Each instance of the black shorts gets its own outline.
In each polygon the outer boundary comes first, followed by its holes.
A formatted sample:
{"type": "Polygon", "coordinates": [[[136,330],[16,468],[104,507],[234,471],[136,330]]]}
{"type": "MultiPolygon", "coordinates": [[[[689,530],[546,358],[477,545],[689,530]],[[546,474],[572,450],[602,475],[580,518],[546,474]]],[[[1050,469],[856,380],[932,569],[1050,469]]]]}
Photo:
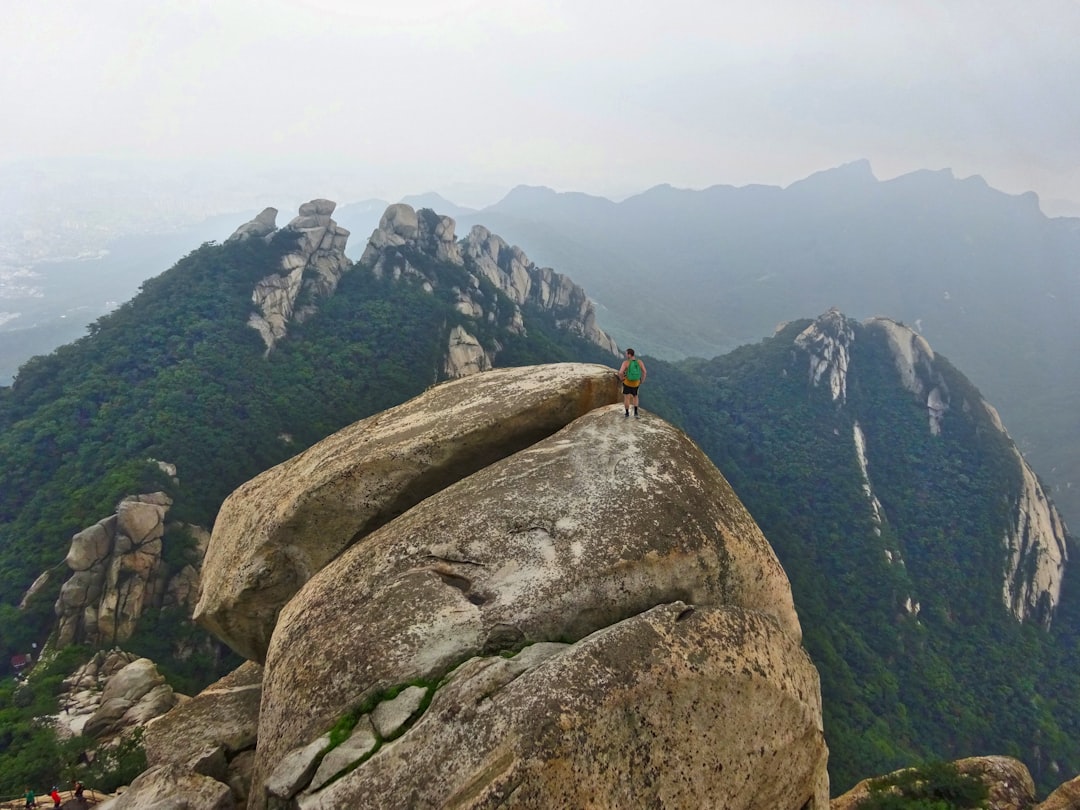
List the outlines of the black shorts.
{"type": "Polygon", "coordinates": [[[623,394],[628,395],[637,396],[639,392],[639,386],[630,386],[625,383],[623,385],[623,394]]]}

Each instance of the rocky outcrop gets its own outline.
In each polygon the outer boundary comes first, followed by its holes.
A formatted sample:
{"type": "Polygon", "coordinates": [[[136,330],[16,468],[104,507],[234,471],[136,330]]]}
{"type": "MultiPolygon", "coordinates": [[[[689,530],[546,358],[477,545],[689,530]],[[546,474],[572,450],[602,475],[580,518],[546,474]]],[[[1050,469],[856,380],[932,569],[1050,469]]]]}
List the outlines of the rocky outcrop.
{"type": "Polygon", "coordinates": [[[807,353],[809,360],[809,383],[817,387],[823,380],[827,383],[833,400],[843,404],[846,400],[847,378],[850,361],[850,347],[855,338],[852,325],[835,307],[818,318],[795,338],[795,345],[807,353]]]}
{"type": "Polygon", "coordinates": [[[225,242],[243,241],[250,238],[264,238],[272,234],[276,229],[276,220],[278,209],[271,207],[267,207],[252,220],[237,228],[231,236],[225,242]]]}
{"type": "Polygon", "coordinates": [[[1014,521],[1005,535],[1004,542],[1008,554],[1003,587],[1003,601],[1019,621],[1036,623],[1048,629],[1060,602],[1062,585],[1068,559],[1067,530],[1059,513],[1044,491],[1040,481],[1015,446],[1014,452],[1022,474],[1022,488],[1013,509],[1014,521]]]}
{"type": "MultiPolygon", "coordinates": [[[[985,806],[987,810],[1043,810],[1043,804],[1034,807],[1035,791],[1034,782],[1026,766],[1018,760],[1004,756],[987,756],[961,759],[952,763],[959,773],[976,778],[988,788],[988,796],[985,806]]],[[[869,796],[871,784],[878,779],[897,776],[904,771],[898,771],[883,777],[876,777],[862,781],[846,793],[832,800],[831,810],[858,810],[859,804],[869,796]]]]}
{"type": "Polygon", "coordinates": [[[904,387],[920,398],[924,398],[930,431],[934,435],[940,435],[943,420],[950,407],[949,390],[941,374],[934,366],[935,354],[927,341],[913,330],[889,318],[877,317],[863,322],[866,327],[884,334],[892,352],[896,368],[904,387]]]}
{"type": "Polygon", "coordinates": [[[477,338],[470,334],[462,327],[458,325],[451,330],[444,369],[447,378],[454,379],[490,370],[493,366],[494,360],[493,353],[486,350],[477,338]]]}
{"type": "Polygon", "coordinates": [[[100,651],[64,681],[65,690],[58,700],[62,711],[51,720],[59,736],[68,737],[83,734],[98,740],[111,740],[166,713],[181,701],[181,696],[175,694],[150,660],[115,649],[111,651],[100,651]]]}
{"type": "MultiPolygon", "coordinates": [[[[233,802],[221,806],[243,806],[247,800],[255,748],[261,688],[262,668],[252,662],[248,662],[144,728],[143,742],[150,771],[156,774],[131,788],[144,791],[168,778],[186,780],[207,793],[211,800],[233,802]]],[[[142,792],[132,795],[124,800],[142,799],[142,792]]],[[[143,807],[143,804],[123,804],[128,807],[143,807]]]]}
{"type": "MultiPolygon", "coordinates": [[[[764,537],[716,469],[681,432],[657,418],[626,424],[617,406],[592,410],[552,436],[447,486],[351,547],[315,575],[282,610],[267,657],[252,802],[290,799],[274,791],[307,790],[299,777],[278,777],[279,763],[305,758],[313,768],[325,745],[318,742],[340,719],[367,705],[373,711],[402,685],[422,685],[433,693],[431,706],[410,730],[393,727],[374,756],[362,749],[347,767],[364,760],[344,783],[308,800],[313,807],[329,806],[415,772],[389,806],[404,806],[415,798],[424,806],[451,806],[468,795],[477,804],[516,785],[524,807],[543,807],[557,761],[563,792],[582,779],[596,780],[597,806],[621,806],[611,794],[618,780],[644,797],[669,795],[691,807],[695,790],[744,796],[746,775],[756,772],[762,733],[794,764],[779,805],[763,784],[755,784],[765,807],[823,807],[827,795],[816,676],[798,647],[801,634],[786,577],[764,537]],[[705,708],[730,689],[728,707],[752,694],[761,697],[759,721],[725,722],[711,733],[726,740],[723,746],[699,745],[698,711],[668,713],[673,706],[705,708]],[[529,676],[503,678],[518,684],[503,697],[497,668],[483,673],[504,654],[546,642],[560,642],[529,676]],[[634,747],[645,745],[647,762],[689,761],[704,784],[688,788],[679,768],[633,769],[634,747]],[[467,738],[477,744],[460,754],[461,776],[447,779],[441,752],[463,747],[467,738]],[[594,772],[595,746],[608,737],[610,770],[594,772]],[[451,672],[468,674],[467,699],[442,680],[451,672]],[[538,747],[527,729],[548,727],[551,738],[538,747]],[[675,630],[679,616],[695,609],[703,613],[675,630]],[[592,689],[593,701],[567,697],[592,689]],[[434,794],[414,793],[428,781],[434,794]],[[443,769],[439,778],[420,763],[443,769]],[[572,727],[572,740],[557,739],[572,727]]],[[[487,374],[461,381],[476,386],[487,374]]]]}
{"type": "Polygon", "coordinates": [[[229,786],[213,778],[172,765],[152,767],[139,775],[122,794],[96,806],[98,810],[187,810],[234,810],[237,806],[229,786]]]}
{"type": "Polygon", "coordinates": [[[519,248],[510,246],[502,239],[481,226],[474,226],[461,245],[467,266],[480,276],[491,282],[517,305],[532,304],[541,309],[553,311],[557,316],[557,325],[617,355],[619,351],[616,343],[596,326],[595,308],[581,287],[573,283],[570,278],[551,269],[537,267],[519,248]]]}
{"type": "MultiPolygon", "coordinates": [[[[514,334],[527,334],[522,307],[533,306],[553,315],[557,327],[590,341],[615,355],[619,354],[617,344],[596,325],[595,307],[582,289],[565,276],[549,268],[538,268],[518,247],[513,247],[481,226],[475,226],[462,241],[456,241],[454,220],[425,209],[417,211],[404,203],[388,207],[370,239],[360,262],[380,278],[414,279],[428,292],[450,284],[455,308],[463,315],[478,321],[495,321],[514,334]],[[432,262],[465,269],[467,282],[462,285],[460,273],[448,280],[431,267],[432,262]]],[[[468,373],[469,365],[447,360],[449,374],[468,373]]],[[[497,345],[484,346],[472,338],[486,356],[493,359],[501,348],[497,345]]],[[[448,352],[462,343],[459,335],[452,336],[448,352]]]]}
{"type": "Polygon", "coordinates": [[[62,587],[55,608],[58,617],[57,646],[84,642],[99,646],[123,642],[131,637],[144,610],[176,604],[190,609],[191,598],[198,586],[198,573],[194,566],[188,566],[178,572],[170,572],[162,561],[165,516],[172,502],[168,496],[162,492],[126,497],[118,506],[115,514],[74,535],[65,562],[74,573],[62,587]]]}
{"type": "MultiPolygon", "coordinates": [[[[814,386],[827,382],[833,400],[844,404],[852,361],[852,350],[858,335],[882,335],[890,352],[901,384],[925,405],[930,433],[939,437],[951,409],[970,418],[980,410],[988,417],[990,424],[1008,440],[1017,466],[1020,485],[1014,496],[1011,521],[1002,538],[1007,555],[1002,584],[1002,601],[1018,621],[1034,623],[1049,629],[1059,603],[1065,568],[1068,561],[1067,530],[1062,519],[1038,479],[1009,436],[994,408],[980,398],[958,397],[954,404],[946,378],[928,341],[909,328],[891,319],[878,317],[864,321],[862,334],[855,328],[857,324],[834,309],[819,317],[795,338],[795,346],[809,356],[809,381],[814,386]]],[[[878,534],[886,517],[871,487],[866,458],[868,442],[873,441],[856,422],[853,434],[856,454],[864,480],[864,487],[878,534]]],[[[889,550],[892,560],[900,550],[889,550]]]]}
{"type": "MultiPolygon", "coordinates": [[[[256,284],[251,298],[259,311],[251,315],[248,323],[260,333],[269,351],[286,335],[290,322],[301,322],[315,312],[317,301],[333,294],[341,277],[351,264],[343,253],[350,233],[335,223],[331,216],[336,206],[331,200],[317,199],[302,205],[297,216],[283,230],[295,238],[296,248],[282,257],[281,266],[256,284]]],[[[277,212],[267,208],[257,219],[240,228],[230,239],[242,239],[256,236],[266,239],[276,238],[280,233],[272,226],[277,212]]]]}
{"type": "MultiPolygon", "coordinates": [[[[569,364],[487,372],[440,385],[414,401],[352,426],[237,490],[222,508],[206,563],[200,616],[227,629],[229,643],[255,650],[267,639],[255,753],[198,729],[190,743],[176,741],[183,728],[215,725],[189,719],[200,695],[146,729],[147,749],[154,773],[212,775],[255,808],[371,806],[391,807],[570,806],[709,806],[721,795],[729,807],[820,810],[828,804],[828,786],[817,674],[800,645],[801,631],[786,576],[762,534],[715,467],[682,432],[656,417],[623,420],[613,368],[569,364]]],[[[251,693],[223,687],[208,712],[199,715],[251,718],[251,693]]]]}
{"type": "Polygon", "coordinates": [[[224,502],[218,516],[204,567],[203,588],[195,618],[247,658],[263,661],[278,613],[309,578],[349,546],[444,486],[549,435],[595,407],[617,401],[619,384],[612,368],[582,364],[563,364],[523,369],[504,369],[445,383],[404,404],[350,426],[242,486],[224,502]]]}
{"type": "Polygon", "coordinates": [[[380,221],[379,227],[374,231],[361,258],[361,263],[375,268],[377,273],[381,275],[386,265],[384,253],[387,247],[411,246],[437,260],[462,265],[462,254],[455,235],[456,223],[452,218],[438,215],[430,209],[414,210],[411,206],[402,203],[389,206],[380,221]]]}
{"type": "Polygon", "coordinates": [[[1032,810],[1080,810],[1080,775],[1062,785],[1055,790],[1042,802],[1035,806],[1032,810]]]}
{"type": "Polygon", "coordinates": [[[149,720],[165,713],[177,703],[177,698],[172,689],[158,672],[155,664],[145,657],[131,662],[109,678],[102,693],[100,706],[87,721],[83,729],[84,734],[96,739],[112,736],[122,729],[144,724],[149,720]]]}

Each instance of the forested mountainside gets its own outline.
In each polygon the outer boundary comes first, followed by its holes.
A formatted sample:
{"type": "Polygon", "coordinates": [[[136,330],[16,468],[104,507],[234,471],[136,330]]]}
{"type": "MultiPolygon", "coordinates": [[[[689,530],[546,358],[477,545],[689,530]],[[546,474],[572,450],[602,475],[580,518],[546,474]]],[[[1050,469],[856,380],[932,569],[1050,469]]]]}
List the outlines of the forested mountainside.
{"type": "Polygon", "coordinates": [[[1023,759],[1044,789],[1080,767],[1080,655],[1075,578],[1066,568],[1066,557],[1076,558],[1075,546],[993,411],[965,377],[910,330],[884,318],[860,324],[833,311],[816,320],[790,322],[773,337],[711,360],[670,365],[653,360],[644,398],[676,417],[721,469],[773,545],[789,575],[807,646],[819,669],[834,795],[868,774],[931,758],[1002,752],[1023,759]],[[1039,543],[1030,528],[1044,525],[1039,543]]]}
{"type": "Polygon", "coordinates": [[[462,220],[479,221],[519,245],[536,260],[554,265],[586,287],[602,311],[604,326],[615,338],[669,359],[686,356],[713,357],[771,334],[777,323],[815,315],[835,306],[857,319],[886,315],[912,325],[969,376],[992,401],[1029,458],[1052,485],[1065,517],[1080,523],[1080,410],[1072,406],[1080,392],[1080,344],[1074,314],[1080,307],[1080,218],[1046,218],[1033,194],[1009,195],[992,188],[980,177],[957,178],[948,170],[915,172],[880,182],[864,160],[812,175],[785,188],[758,185],[691,190],[660,186],[617,203],[601,198],[521,186],[495,205],[462,220]]]}
{"type": "MultiPolygon", "coordinates": [[[[1030,531],[1017,517],[1032,478],[974,387],[941,356],[932,356],[905,378],[885,328],[859,325],[837,314],[790,324],[773,338],[708,361],[672,363],[651,359],[641,404],[682,426],[720,468],[769,538],[790,578],[807,646],[820,672],[834,794],[861,778],[927,758],[991,752],[1023,758],[1044,788],[1080,770],[1079,600],[1063,562],[1071,547],[1060,534],[1030,531]],[[845,351],[828,356],[804,334],[815,325],[845,351]],[[837,399],[834,369],[843,365],[843,399],[837,399]],[[948,407],[939,413],[926,406],[933,391],[948,407]],[[933,385],[917,395],[913,378],[933,385]]],[[[566,359],[617,364],[579,289],[551,270],[540,269],[483,228],[458,241],[451,220],[395,205],[355,266],[311,235],[328,225],[275,229],[271,217],[252,222],[245,238],[204,245],[146,284],[136,298],[93,326],[88,337],[25,365],[12,388],[0,389],[0,582],[4,584],[3,660],[48,633],[71,534],[112,513],[121,496],[161,489],[174,499],[168,519],[208,527],[224,497],[244,481],[345,425],[403,401],[453,373],[566,359]],[[54,574],[22,610],[15,604],[43,569],[54,574]],[[313,265],[280,271],[305,244],[313,265]],[[176,465],[175,481],[156,462],[176,465]]],[[[135,652],[168,650],[169,627],[161,620],[124,644],[135,652]]],[[[158,661],[171,676],[209,677],[218,662],[158,661]]]]}
{"type": "MultiPolygon", "coordinates": [[[[222,500],[234,487],[345,425],[406,400],[446,376],[450,347],[461,326],[502,365],[517,365],[578,358],[613,360],[611,353],[555,324],[561,313],[524,301],[519,308],[489,282],[483,292],[464,266],[448,264],[440,268],[413,243],[388,246],[383,264],[411,268],[405,274],[348,267],[332,294],[318,299],[317,312],[288,324],[289,335],[269,351],[250,319],[267,314],[253,303],[253,290],[275,272],[308,236],[288,226],[256,237],[200,246],[166,272],[147,281],[134,299],[92,325],[86,338],[24,364],[12,388],[0,388],[0,580],[4,594],[0,635],[3,663],[47,632],[59,586],[69,573],[63,561],[74,533],[113,513],[121,496],[162,489],[173,499],[169,520],[209,527],[222,500]],[[488,297],[493,318],[478,309],[463,313],[462,288],[488,297]],[[14,607],[42,570],[53,575],[22,612],[14,607]],[[176,481],[160,469],[157,460],[176,467],[176,481]],[[501,300],[502,323],[493,316],[501,300]]],[[[298,310],[317,299],[312,290],[301,289],[298,310]]],[[[182,559],[180,536],[164,545],[182,559]]]]}

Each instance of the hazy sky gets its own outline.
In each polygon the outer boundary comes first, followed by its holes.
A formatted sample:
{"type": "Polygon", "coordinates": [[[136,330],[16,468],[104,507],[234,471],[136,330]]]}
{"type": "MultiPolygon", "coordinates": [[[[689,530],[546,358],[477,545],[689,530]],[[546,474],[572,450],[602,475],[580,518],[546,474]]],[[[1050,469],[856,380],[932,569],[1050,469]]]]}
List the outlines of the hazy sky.
{"type": "Polygon", "coordinates": [[[840,2],[836,0],[565,0],[94,0],[6,0],[0,34],[0,160],[70,156],[249,160],[290,168],[336,164],[361,179],[355,195],[390,197],[469,182],[511,186],[525,182],[618,197],[662,183],[699,189],[716,183],[785,185],[818,170],[866,157],[882,179],[920,168],[952,167],[959,177],[977,173],[1005,192],[1036,190],[1050,212],[1056,199],[1080,200],[1080,0],[840,2]]]}

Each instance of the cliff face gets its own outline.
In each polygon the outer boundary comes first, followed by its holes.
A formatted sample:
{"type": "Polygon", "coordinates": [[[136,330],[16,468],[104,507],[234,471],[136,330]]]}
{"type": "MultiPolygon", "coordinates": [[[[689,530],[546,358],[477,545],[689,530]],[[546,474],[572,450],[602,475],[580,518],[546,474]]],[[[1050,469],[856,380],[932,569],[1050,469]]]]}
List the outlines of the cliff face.
{"type": "MultiPolygon", "coordinates": [[[[583,289],[566,276],[548,268],[537,267],[518,247],[513,247],[481,226],[475,226],[464,239],[457,241],[454,219],[423,209],[416,211],[405,203],[389,206],[371,237],[359,263],[382,277],[417,279],[429,292],[448,282],[430,268],[430,261],[466,270],[466,283],[452,282],[458,312],[477,322],[500,320],[515,334],[528,334],[522,308],[530,305],[552,315],[558,328],[568,331],[616,355],[619,349],[613,340],[596,326],[595,308],[583,289]],[[426,261],[416,260],[419,253],[426,261]]],[[[467,326],[456,326],[450,336],[445,373],[450,377],[459,377],[494,367],[500,346],[492,340],[485,345],[467,326]]]]}
{"type": "MultiPolygon", "coordinates": [[[[298,236],[296,249],[282,257],[281,266],[257,283],[252,294],[252,300],[258,311],[250,316],[249,324],[260,333],[269,352],[285,335],[291,322],[301,322],[315,312],[317,299],[332,295],[342,275],[351,265],[344,252],[350,232],[338,225],[330,218],[337,204],[329,200],[317,199],[301,205],[297,216],[284,229],[298,236]]],[[[255,219],[239,227],[228,241],[258,238],[269,240],[276,234],[276,209],[267,208],[255,219]]]]}
{"type": "MultiPolygon", "coordinates": [[[[937,438],[952,423],[981,419],[1006,440],[1018,483],[1014,491],[1002,494],[1010,501],[1010,517],[1002,532],[1002,555],[1005,561],[1001,575],[1001,601],[1019,622],[1031,622],[1049,628],[1060,600],[1062,583],[1068,555],[1065,524],[1036,476],[1007,433],[995,409],[980,397],[958,396],[951,391],[947,377],[950,372],[941,367],[930,344],[914,330],[888,318],[871,318],[860,325],[833,309],[810,324],[795,340],[795,345],[805,353],[810,385],[827,385],[832,399],[842,407],[846,401],[849,377],[858,370],[852,368],[853,345],[859,340],[882,339],[889,350],[899,382],[926,410],[926,429],[937,438]]],[[[854,440],[876,525],[887,519],[873,490],[866,464],[867,438],[856,421],[854,440]]]]}
{"type": "MultiPolygon", "coordinates": [[[[560,805],[701,807],[730,796],[731,806],[796,810],[829,806],[818,675],[804,651],[787,578],[764,537],[718,471],[683,433],[655,416],[624,420],[612,368],[568,364],[493,371],[442,384],[403,406],[351,426],[237,490],[222,509],[207,557],[199,616],[238,649],[264,658],[256,751],[248,807],[361,807],[374,795],[383,807],[487,806],[512,800],[520,808],[560,805]],[[511,431],[486,450],[476,442],[494,430],[511,431]]],[[[175,780],[194,766],[155,757],[157,772],[175,780]]],[[[138,801],[140,779],[120,803],[138,801]]]]}
{"type": "MultiPolygon", "coordinates": [[[[65,562],[73,573],[62,587],[55,608],[58,617],[57,646],[62,647],[76,642],[100,646],[122,643],[131,637],[141,616],[148,610],[174,606],[191,610],[199,587],[198,563],[184,565],[178,570],[169,570],[162,557],[166,514],[172,502],[163,492],[127,497],[117,506],[117,512],[74,535],[65,562]]],[[[200,560],[208,539],[204,537],[196,555],[200,560]]]]}

